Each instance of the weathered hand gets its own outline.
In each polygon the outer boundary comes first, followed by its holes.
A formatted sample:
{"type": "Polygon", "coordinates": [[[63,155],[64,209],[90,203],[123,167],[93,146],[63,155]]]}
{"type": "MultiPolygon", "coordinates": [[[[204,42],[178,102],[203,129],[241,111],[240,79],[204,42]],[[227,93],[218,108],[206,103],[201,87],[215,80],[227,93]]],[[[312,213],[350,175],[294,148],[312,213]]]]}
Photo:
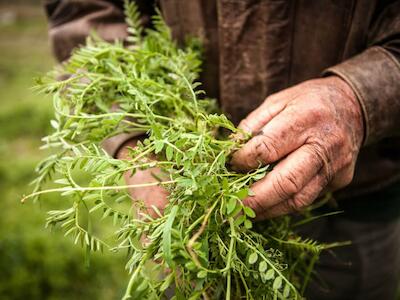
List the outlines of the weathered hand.
{"type": "MultiPolygon", "coordinates": [[[[132,188],[128,189],[133,201],[143,201],[144,205],[144,211],[154,218],[156,218],[158,215],[152,207],[154,206],[162,213],[168,201],[167,199],[168,193],[163,187],[159,186],[149,186],[151,187],[132,188]]],[[[135,174],[132,177],[130,172],[125,173],[125,180],[128,185],[141,184],[155,182],[158,180],[152,175],[154,174],[159,177],[163,177],[159,168],[150,168],[145,170],[137,170],[135,174]]],[[[124,145],[119,152],[117,156],[121,159],[125,159],[128,157],[127,152],[127,147],[135,147],[137,140],[131,140],[124,145]]]]}
{"type": "Polygon", "coordinates": [[[355,164],[363,138],[364,127],[360,105],[350,86],[338,77],[332,76],[326,78],[307,81],[268,97],[262,105],[251,113],[238,125],[245,131],[249,132],[254,136],[243,147],[234,154],[231,162],[234,168],[241,171],[247,171],[263,165],[278,162],[272,171],[250,188],[254,194],[245,199],[244,203],[254,209],[257,215],[257,219],[262,219],[275,217],[300,210],[313,202],[319,195],[323,189],[336,190],[349,184],[353,177],[355,164]]]}

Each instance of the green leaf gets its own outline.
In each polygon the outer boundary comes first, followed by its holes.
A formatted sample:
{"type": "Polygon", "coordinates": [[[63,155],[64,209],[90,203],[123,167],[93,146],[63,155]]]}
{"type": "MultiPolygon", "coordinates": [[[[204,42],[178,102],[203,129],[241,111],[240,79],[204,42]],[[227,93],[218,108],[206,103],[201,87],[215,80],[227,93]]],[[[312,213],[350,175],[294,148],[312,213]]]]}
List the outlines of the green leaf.
{"type": "Polygon", "coordinates": [[[233,212],[236,206],[237,202],[238,201],[234,198],[233,197],[229,198],[229,199],[227,203],[227,212],[228,216],[231,212],[233,212]]]}
{"type": "Polygon", "coordinates": [[[115,200],[116,203],[121,203],[129,197],[125,194],[124,194],[122,195],[121,195],[117,198],[115,200]]]}
{"type": "Polygon", "coordinates": [[[259,271],[260,273],[264,273],[267,269],[268,266],[266,262],[265,261],[261,261],[259,265],[259,271]]]}
{"type": "Polygon", "coordinates": [[[173,157],[174,151],[173,153],[174,149],[170,146],[168,145],[166,148],[166,157],[168,161],[171,161],[173,157]]]}
{"type": "Polygon", "coordinates": [[[50,120],[50,121],[51,126],[55,129],[58,129],[59,127],[59,123],[55,120],[50,120]]]}
{"type": "Polygon", "coordinates": [[[244,211],[244,212],[247,216],[251,218],[255,218],[256,214],[255,213],[250,207],[246,206],[245,205],[243,209],[244,211]]]}
{"type": "Polygon", "coordinates": [[[163,241],[162,245],[163,251],[163,255],[166,262],[169,267],[173,267],[174,265],[171,248],[171,229],[177,213],[179,208],[179,206],[173,206],[170,212],[167,220],[164,226],[163,235],[163,241]]]}
{"type": "Polygon", "coordinates": [[[291,288],[290,287],[288,284],[286,284],[283,291],[283,297],[285,298],[289,297],[291,288]]]}
{"type": "Polygon", "coordinates": [[[185,296],[183,294],[178,288],[179,287],[175,287],[175,295],[170,299],[173,300],[186,300],[185,296]]]}
{"type": "Polygon", "coordinates": [[[282,277],[278,276],[279,277],[276,277],[273,283],[273,289],[276,290],[280,289],[282,285],[282,277]]]}
{"type": "Polygon", "coordinates": [[[175,152],[175,162],[177,166],[180,166],[181,164],[182,157],[183,155],[181,153],[177,152],[175,152]]]}
{"type": "Polygon", "coordinates": [[[160,291],[164,291],[171,285],[174,280],[175,276],[175,275],[173,272],[169,274],[164,280],[160,288],[160,291]]]}
{"type": "Polygon", "coordinates": [[[154,135],[157,139],[161,139],[162,138],[160,129],[158,125],[157,124],[153,124],[152,127],[152,131],[154,135]]]}
{"type": "Polygon", "coordinates": [[[244,221],[245,223],[246,217],[245,215],[243,215],[239,216],[239,217],[235,219],[234,223],[236,226],[240,226],[244,221]]]}
{"type": "Polygon", "coordinates": [[[145,291],[148,287],[148,282],[146,281],[142,281],[136,289],[139,292],[145,291]]]}
{"type": "Polygon", "coordinates": [[[206,278],[207,276],[207,271],[206,270],[202,270],[198,272],[197,275],[198,278],[206,278]]]}
{"type": "Polygon", "coordinates": [[[68,179],[62,178],[64,179],[59,179],[54,181],[54,183],[65,185],[70,185],[70,183],[68,179]]]}
{"type": "Polygon", "coordinates": [[[193,271],[197,268],[195,264],[191,261],[190,261],[185,264],[185,268],[186,268],[191,271],[193,271]]]}
{"type": "Polygon", "coordinates": [[[248,190],[248,196],[255,196],[255,194],[253,190],[249,189],[248,190]]]}
{"type": "Polygon", "coordinates": [[[269,269],[266,274],[266,278],[267,280],[271,280],[273,277],[274,279],[275,273],[274,269],[269,269]]]}
{"type": "Polygon", "coordinates": [[[239,214],[242,210],[242,205],[238,205],[238,203],[235,207],[235,208],[229,215],[233,217],[235,217],[239,215],[239,214]]]}
{"type": "Polygon", "coordinates": [[[95,193],[96,194],[89,194],[85,195],[83,199],[86,201],[91,201],[96,200],[101,198],[99,194],[95,193]]]}
{"type": "Polygon", "coordinates": [[[261,173],[256,175],[255,175],[251,178],[253,178],[253,180],[257,181],[265,177],[266,174],[265,173],[261,173]]]}
{"type": "Polygon", "coordinates": [[[251,221],[247,219],[244,221],[244,225],[246,229],[251,229],[253,225],[251,221]]]}
{"type": "Polygon", "coordinates": [[[253,264],[257,262],[258,258],[258,254],[255,252],[254,252],[250,254],[248,260],[249,264],[253,264]]]}
{"type": "Polygon", "coordinates": [[[218,159],[218,162],[220,166],[224,166],[226,163],[226,157],[224,155],[220,155],[218,159]]]}
{"type": "Polygon", "coordinates": [[[222,180],[222,186],[223,190],[229,190],[229,184],[228,180],[224,177],[222,180]]]}
{"type": "Polygon", "coordinates": [[[247,197],[249,193],[249,189],[246,188],[244,189],[239,190],[236,194],[237,197],[242,200],[246,198],[247,197]]]}
{"type": "Polygon", "coordinates": [[[162,151],[162,150],[164,146],[164,142],[161,140],[156,140],[155,143],[155,153],[157,154],[162,151]]]}

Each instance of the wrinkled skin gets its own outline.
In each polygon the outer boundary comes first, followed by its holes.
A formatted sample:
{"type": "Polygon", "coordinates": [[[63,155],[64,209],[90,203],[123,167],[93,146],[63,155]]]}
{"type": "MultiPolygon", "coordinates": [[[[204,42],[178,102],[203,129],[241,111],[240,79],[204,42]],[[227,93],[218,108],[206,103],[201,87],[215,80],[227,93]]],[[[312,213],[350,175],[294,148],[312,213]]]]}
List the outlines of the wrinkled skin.
{"type": "Polygon", "coordinates": [[[231,163],[234,169],[245,172],[270,163],[277,163],[273,170],[250,188],[254,194],[245,199],[244,203],[254,209],[258,219],[271,218],[301,210],[312,203],[319,196],[323,190],[336,190],[346,186],[352,181],[356,161],[363,139],[364,127],[361,109],[357,99],[349,85],[338,77],[331,76],[326,78],[310,80],[272,95],[267,98],[262,105],[247,116],[238,126],[245,131],[250,133],[254,136],[239,150],[234,154],[231,163]]]}
{"type": "MultiPolygon", "coordinates": [[[[231,163],[234,169],[244,172],[257,168],[262,165],[278,162],[272,171],[251,187],[253,195],[245,199],[244,203],[254,209],[259,220],[278,216],[298,211],[309,205],[325,190],[336,190],[349,184],[352,180],[356,161],[362,143],[364,128],[361,109],[357,99],[350,87],[342,80],[335,76],[311,80],[269,96],[262,105],[251,113],[238,126],[245,131],[250,133],[254,136],[238,151],[233,156],[231,163]]],[[[153,216],[157,216],[151,208],[152,204],[162,211],[167,202],[168,191],[159,186],[130,189],[131,198],[143,200],[147,210],[153,216]]],[[[137,172],[133,177],[125,176],[127,184],[136,184],[154,182],[153,173],[159,174],[160,170],[155,168],[137,172]]],[[[119,158],[126,158],[126,146],[134,147],[137,143],[133,140],[126,143],[118,155],[119,158]]]]}

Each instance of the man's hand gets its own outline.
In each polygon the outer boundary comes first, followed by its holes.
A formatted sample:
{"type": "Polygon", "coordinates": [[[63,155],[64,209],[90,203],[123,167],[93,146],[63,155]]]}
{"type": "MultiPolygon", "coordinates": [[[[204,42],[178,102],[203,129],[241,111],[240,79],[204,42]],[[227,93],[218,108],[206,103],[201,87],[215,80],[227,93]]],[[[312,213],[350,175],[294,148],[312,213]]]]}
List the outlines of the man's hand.
{"type": "MultiPolygon", "coordinates": [[[[164,208],[168,202],[167,198],[168,194],[167,190],[160,186],[149,186],[151,187],[132,188],[128,190],[134,202],[135,201],[143,201],[145,207],[143,212],[147,213],[154,218],[159,217],[152,207],[154,206],[162,213],[164,208]]],[[[125,180],[128,185],[140,184],[147,183],[156,182],[157,180],[152,174],[162,177],[161,172],[159,168],[152,168],[144,170],[137,170],[133,177],[129,171],[125,173],[125,180]]],[[[128,151],[127,147],[135,148],[138,140],[130,140],[121,147],[121,149],[117,155],[118,159],[129,159],[128,155],[128,151]]]]}
{"type": "Polygon", "coordinates": [[[307,81],[268,97],[262,105],[251,113],[239,125],[243,130],[252,134],[253,138],[234,154],[231,162],[234,168],[241,171],[247,171],[263,165],[280,161],[266,177],[255,183],[251,188],[254,194],[244,200],[245,205],[249,206],[255,210],[258,219],[271,218],[297,211],[311,204],[319,195],[323,189],[336,190],[349,184],[353,177],[356,160],[362,143],[364,128],[361,108],[355,95],[350,86],[338,77],[333,76],[325,78],[307,81]]]}

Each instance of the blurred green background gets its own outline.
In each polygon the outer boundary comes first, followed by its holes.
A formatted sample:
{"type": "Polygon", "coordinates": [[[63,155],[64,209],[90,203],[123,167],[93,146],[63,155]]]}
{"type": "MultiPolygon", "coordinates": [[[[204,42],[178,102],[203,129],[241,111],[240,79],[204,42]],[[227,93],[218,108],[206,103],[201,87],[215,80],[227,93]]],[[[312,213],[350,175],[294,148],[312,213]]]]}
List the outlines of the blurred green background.
{"type": "Polygon", "coordinates": [[[82,250],[60,232],[56,230],[52,232],[44,227],[47,209],[54,209],[55,204],[61,200],[56,196],[44,198],[40,205],[29,202],[23,205],[19,203],[21,196],[31,190],[29,183],[34,177],[34,167],[47,153],[39,150],[40,140],[49,130],[49,120],[52,114],[51,98],[38,94],[30,89],[34,84],[34,78],[48,71],[55,64],[47,37],[47,26],[45,16],[39,1],[0,1],[0,178],[0,299],[119,299],[128,278],[124,268],[124,255],[109,254],[104,256],[96,255],[91,256],[89,268],[85,266],[85,256],[82,250]]]}

